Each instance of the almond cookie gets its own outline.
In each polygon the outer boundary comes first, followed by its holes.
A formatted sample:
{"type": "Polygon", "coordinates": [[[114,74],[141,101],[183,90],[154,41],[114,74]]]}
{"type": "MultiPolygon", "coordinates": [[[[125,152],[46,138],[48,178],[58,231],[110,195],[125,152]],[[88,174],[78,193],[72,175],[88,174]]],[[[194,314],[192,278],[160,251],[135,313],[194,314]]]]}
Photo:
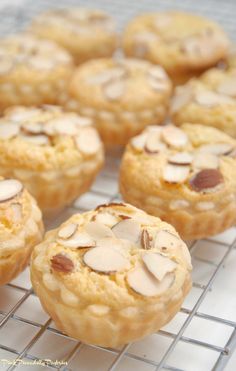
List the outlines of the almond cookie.
{"type": "Polygon", "coordinates": [[[111,17],[105,13],[99,10],[92,10],[81,8],[73,8],[69,9],[62,9],[52,10],[46,13],[40,15],[32,22],[31,31],[38,36],[43,38],[52,40],[66,49],[73,57],[76,63],[78,64],[93,58],[108,57],[112,55],[116,48],[118,39],[115,27],[115,23],[111,17]]]}
{"type": "Polygon", "coordinates": [[[107,205],[102,205],[87,213],[74,215],[57,229],[50,231],[43,242],[34,249],[31,262],[31,278],[34,289],[47,313],[51,316],[60,330],[70,336],[87,343],[110,347],[116,347],[141,338],[158,330],[173,318],[179,309],[191,286],[191,262],[189,251],[172,226],[128,204],[111,203],[107,205]]]}
{"type": "Polygon", "coordinates": [[[57,95],[64,90],[66,86],[73,69],[73,64],[72,59],[68,52],[51,41],[45,40],[41,40],[34,36],[27,34],[18,34],[0,40],[0,111],[9,106],[21,104],[28,105],[36,105],[44,103],[55,103],[57,95]]]}
{"type": "Polygon", "coordinates": [[[227,37],[219,25],[203,17],[187,13],[173,11],[168,12],[163,12],[141,15],[132,20],[128,25],[124,33],[123,40],[123,45],[126,55],[147,59],[154,63],[162,65],[175,82],[183,82],[187,79],[196,74],[214,65],[221,59],[226,57],[228,50],[229,42],[227,37]]]}
{"type": "Polygon", "coordinates": [[[0,119],[0,175],[7,177],[15,177],[21,181],[37,200],[44,213],[49,213],[61,209],[72,202],[75,198],[87,191],[103,163],[103,150],[102,143],[96,131],[91,125],[91,120],[80,116],[74,113],[65,113],[60,107],[46,105],[39,107],[25,107],[21,106],[9,108],[0,119]]]}
{"type": "Polygon", "coordinates": [[[175,93],[171,105],[171,112],[172,120],[176,125],[180,125],[185,122],[197,124],[199,123],[215,127],[236,138],[236,69],[231,69],[223,70],[215,68],[204,73],[200,79],[193,79],[186,84],[175,89],[175,93]]]}
{"type": "Polygon", "coordinates": [[[44,228],[43,227],[41,211],[39,209],[34,198],[30,195],[21,182],[15,179],[5,179],[0,176],[0,285],[6,284],[16,277],[20,272],[24,270],[28,263],[30,255],[34,246],[42,241],[44,228]]]}
{"type": "Polygon", "coordinates": [[[97,128],[104,142],[107,146],[118,145],[124,145],[133,136],[139,133],[146,125],[153,124],[160,124],[164,120],[169,104],[169,100],[172,90],[171,82],[162,67],[156,66],[148,62],[132,59],[117,60],[109,59],[100,59],[90,61],[78,68],[72,78],[69,88],[69,98],[65,96],[61,96],[60,102],[68,108],[74,110],[79,113],[87,116],[93,118],[97,128]]]}
{"type": "Polygon", "coordinates": [[[169,125],[162,128],[153,126],[146,128],[144,132],[130,141],[122,160],[120,175],[120,190],[124,200],[142,209],[151,214],[159,217],[171,224],[176,228],[182,238],[187,240],[204,238],[219,233],[232,226],[236,221],[236,181],[235,177],[236,167],[236,141],[227,135],[214,128],[201,125],[184,124],[179,128],[169,125]]]}

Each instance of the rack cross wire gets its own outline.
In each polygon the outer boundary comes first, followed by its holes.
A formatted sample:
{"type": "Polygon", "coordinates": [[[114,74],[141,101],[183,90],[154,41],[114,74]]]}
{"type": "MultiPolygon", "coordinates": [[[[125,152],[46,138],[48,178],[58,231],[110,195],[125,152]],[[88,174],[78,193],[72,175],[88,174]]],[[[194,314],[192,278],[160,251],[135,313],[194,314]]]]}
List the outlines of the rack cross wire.
{"type": "MultiPolygon", "coordinates": [[[[56,329],[52,321],[43,311],[30,285],[28,269],[8,285],[0,288],[0,370],[11,370],[19,369],[36,371],[50,369],[65,371],[132,371],[157,371],[161,370],[184,371],[218,371],[223,370],[232,371],[236,370],[236,365],[229,360],[236,346],[236,278],[233,264],[236,264],[236,228],[234,227],[224,233],[213,238],[200,241],[194,241],[189,245],[193,263],[193,288],[180,311],[170,323],[157,333],[138,342],[126,345],[119,349],[107,348],[91,345],[86,345],[67,336],[56,329]],[[49,360],[44,366],[42,360],[49,360]]],[[[178,4],[172,0],[159,1],[158,5],[154,0],[138,1],[131,0],[128,5],[126,1],[91,0],[86,2],[86,6],[101,8],[117,16],[120,26],[137,13],[159,9],[179,8],[204,14],[213,18],[220,22],[232,37],[236,28],[233,17],[236,13],[236,3],[232,0],[228,0],[224,7],[216,0],[194,2],[185,0],[178,4]]],[[[120,200],[117,182],[120,154],[113,152],[107,158],[105,167],[90,190],[47,226],[51,228],[56,226],[75,212],[83,212],[103,203],[120,200]]],[[[57,6],[56,0],[46,1],[21,0],[23,1],[7,2],[5,6],[0,4],[1,23],[0,34],[8,34],[19,30],[24,27],[33,15],[44,9],[57,6]]],[[[60,6],[77,5],[84,5],[82,1],[60,1],[60,6]]]]}

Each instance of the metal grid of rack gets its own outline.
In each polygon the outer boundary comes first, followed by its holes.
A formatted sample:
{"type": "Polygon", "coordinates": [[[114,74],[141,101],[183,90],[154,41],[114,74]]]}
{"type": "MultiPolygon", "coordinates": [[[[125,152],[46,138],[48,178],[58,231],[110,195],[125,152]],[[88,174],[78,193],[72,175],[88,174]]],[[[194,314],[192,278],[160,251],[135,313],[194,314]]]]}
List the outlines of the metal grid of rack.
{"type": "MultiPolygon", "coordinates": [[[[155,371],[162,370],[185,371],[216,371],[221,370],[234,371],[236,367],[234,361],[230,358],[236,345],[236,299],[234,294],[236,290],[236,276],[233,268],[236,263],[236,228],[232,228],[224,233],[211,239],[191,242],[190,247],[193,264],[193,288],[176,317],[170,323],[157,333],[142,340],[119,349],[104,348],[91,345],[86,345],[59,332],[51,320],[43,311],[30,285],[28,269],[8,285],[0,288],[0,370],[38,370],[55,369],[63,371],[132,371],[155,371]]],[[[48,221],[48,228],[56,226],[75,212],[82,212],[95,207],[101,203],[120,200],[117,182],[120,154],[112,152],[107,156],[106,165],[89,192],[76,201],[73,206],[62,213],[56,220],[48,221]]],[[[1,9],[1,18],[0,33],[7,33],[20,29],[32,15],[45,8],[56,6],[55,0],[35,2],[31,0],[22,0],[17,6],[7,5],[1,9]]],[[[137,3],[132,0],[128,9],[125,1],[110,2],[106,0],[86,1],[86,6],[96,6],[116,14],[121,24],[136,13],[146,10],[177,7],[172,0],[156,3],[150,0],[137,3]]],[[[181,2],[181,9],[201,12],[220,21],[232,36],[234,31],[233,16],[236,12],[236,2],[228,0],[223,9],[217,7],[218,0],[194,2],[186,0],[181,2]]],[[[76,1],[65,1],[63,5],[72,4],[76,1]]],[[[84,2],[75,2],[80,5],[84,2]]]]}

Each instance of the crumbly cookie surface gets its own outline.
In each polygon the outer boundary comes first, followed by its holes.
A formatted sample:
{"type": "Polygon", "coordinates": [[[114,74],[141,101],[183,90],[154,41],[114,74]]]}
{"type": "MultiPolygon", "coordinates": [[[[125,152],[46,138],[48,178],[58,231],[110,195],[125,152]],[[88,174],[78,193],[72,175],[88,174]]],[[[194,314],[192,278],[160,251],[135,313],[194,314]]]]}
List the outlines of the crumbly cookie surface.
{"type": "Polygon", "coordinates": [[[102,144],[96,131],[93,127],[91,120],[73,113],[67,113],[57,106],[44,105],[40,107],[31,107],[27,108],[22,106],[14,107],[6,110],[4,115],[0,120],[0,145],[1,166],[38,171],[57,170],[63,170],[79,165],[87,159],[96,159],[96,156],[102,156],[102,144]]]}
{"type": "Polygon", "coordinates": [[[146,14],[136,17],[126,28],[123,39],[123,44],[126,54],[147,59],[155,63],[162,65],[166,70],[172,74],[176,74],[178,71],[199,70],[210,67],[226,56],[229,44],[228,40],[223,30],[215,23],[202,17],[187,13],[174,11],[170,12],[165,12],[146,14]]]}
{"type": "Polygon", "coordinates": [[[107,14],[98,10],[92,10],[80,8],[72,8],[70,9],[53,10],[40,15],[34,19],[31,27],[31,31],[40,37],[44,37],[53,40],[66,49],[72,54],[76,62],[80,63],[91,58],[111,56],[117,45],[117,36],[114,19],[107,14]]]}
{"type": "Polygon", "coordinates": [[[203,74],[200,79],[194,79],[182,86],[176,88],[170,110],[173,121],[178,125],[179,125],[185,122],[196,123],[201,123],[206,125],[215,127],[236,138],[236,88],[236,69],[221,70],[216,68],[208,71],[203,74]]]}

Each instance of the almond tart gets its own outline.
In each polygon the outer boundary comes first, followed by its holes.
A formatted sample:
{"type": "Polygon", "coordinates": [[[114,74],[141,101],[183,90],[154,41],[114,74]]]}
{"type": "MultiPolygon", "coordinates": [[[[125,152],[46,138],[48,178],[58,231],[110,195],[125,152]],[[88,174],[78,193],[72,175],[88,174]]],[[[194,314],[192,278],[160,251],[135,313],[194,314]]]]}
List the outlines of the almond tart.
{"type": "Polygon", "coordinates": [[[95,210],[81,214],[74,215],[57,229],[48,232],[44,241],[34,249],[31,262],[31,278],[34,289],[47,313],[51,316],[60,330],[70,336],[87,343],[110,347],[116,347],[141,338],[158,330],[173,318],[179,309],[191,286],[191,262],[189,251],[172,226],[128,204],[120,204],[113,203],[99,206],[95,210]]]}
{"type": "Polygon", "coordinates": [[[182,238],[187,240],[203,238],[219,233],[232,226],[236,220],[236,182],[235,178],[236,164],[236,141],[227,135],[214,128],[196,124],[184,124],[179,128],[170,124],[162,128],[155,126],[150,126],[141,134],[133,138],[128,145],[122,160],[120,175],[120,190],[124,200],[142,209],[151,214],[161,218],[174,226],[182,238]]]}
{"type": "Polygon", "coordinates": [[[0,285],[8,283],[24,270],[28,263],[33,247],[42,241],[44,231],[41,212],[35,200],[28,192],[20,181],[15,179],[5,179],[0,176],[0,285]]]}
{"type": "Polygon", "coordinates": [[[75,199],[88,189],[103,164],[103,147],[96,130],[92,125],[91,120],[73,113],[65,113],[60,107],[48,105],[37,107],[26,107],[20,106],[8,109],[0,119],[0,175],[7,177],[14,177],[20,180],[36,199],[43,212],[48,215],[54,213],[68,205],[75,199]]]}

